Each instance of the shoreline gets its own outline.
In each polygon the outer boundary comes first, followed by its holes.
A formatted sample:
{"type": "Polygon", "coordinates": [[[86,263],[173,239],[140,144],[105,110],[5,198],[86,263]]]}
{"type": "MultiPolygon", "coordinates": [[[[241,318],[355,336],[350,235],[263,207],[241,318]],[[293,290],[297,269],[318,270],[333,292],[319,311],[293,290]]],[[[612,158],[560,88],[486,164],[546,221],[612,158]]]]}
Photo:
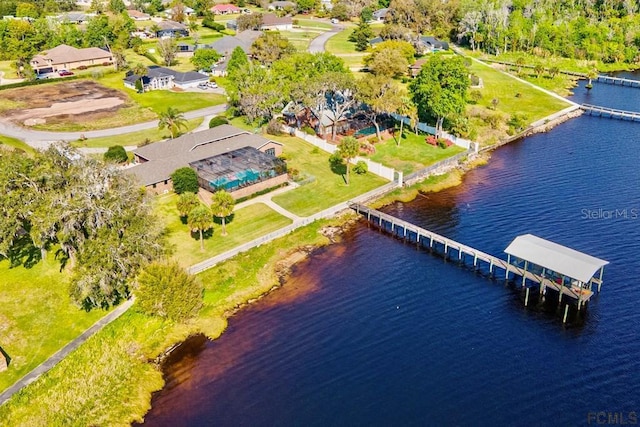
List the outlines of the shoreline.
{"type": "MultiPolygon", "coordinates": [[[[559,125],[573,118],[578,117],[584,113],[578,107],[572,106],[533,123],[526,129],[511,137],[480,150],[478,154],[470,157],[464,162],[444,168],[439,173],[430,175],[423,180],[410,186],[397,189],[374,199],[370,203],[378,208],[399,201],[403,203],[410,202],[421,194],[432,192],[439,192],[462,184],[464,176],[470,170],[488,164],[490,157],[490,152],[503,146],[535,134],[547,132],[559,125]]],[[[252,296],[237,303],[231,308],[223,312],[224,327],[216,334],[212,334],[202,331],[191,334],[181,341],[172,345],[155,358],[153,362],[162,374],[164,379],[164,363],[173,352],[178,349],[188,340],[199,335],[204,335],[210,340],[216,340],[224,333],[228,325],[228,320],[246,307],[259,301],[285,285],[288,278],[295,267],[309,258],[315,252],[330,244],[338,243],[342,239],[342,235],[351,229],[357,222],[359,218],[350,213],[340,213],[334,219],[338,225],[326,225],[320,228],[318,232],[328,239],[327,244],[305,245],[289,248],[286,257],[277,262],[273,270],[277,283],[266,286],[257,283],[253,290],[260,293],[250,292],[252,296]]],[[[150,395],[150,404],[153,397],[161,389],[150,395]]]]}

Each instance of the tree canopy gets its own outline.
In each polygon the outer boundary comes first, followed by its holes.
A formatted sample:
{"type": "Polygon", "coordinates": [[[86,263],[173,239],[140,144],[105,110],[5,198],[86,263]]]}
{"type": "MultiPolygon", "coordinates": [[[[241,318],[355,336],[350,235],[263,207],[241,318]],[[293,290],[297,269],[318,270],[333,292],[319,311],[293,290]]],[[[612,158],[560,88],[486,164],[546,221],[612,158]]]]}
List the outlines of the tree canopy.
{"type": "Polygon", "coordinates": [[[57,250],[57,260],[73,274],[69,292],[77,303],[86,309],[111,306],[129,296],[128,279],[136,274],[143,265],[163,253],[161,233],[144,193],[133,180],[118,169],[83,155],[66,145],[57,144],[43,152],[37,152],[31,158],[15,152],[3,152],[0,158],[0,200],[0,256],[8,258],[13,265],[22,264],[30,265],[45,257],[48,250],[57,250]]]}
{"type": "Polygon", "coordinates": [[[223,190],[215,192],[212,198],[211,209],[214,215],[222,220],[222,236],[227,236],[226,227],[226,218],[232,214],[235,204],[235,200],[230,194],[223,190]]]}
{"type": "Polygon", "coordinates": [[[175,262],[153,262],[145,267],[137,277],[134,292],[136,296],[136,308],[144,314],[165,318],[175,321],[184,321],[196,316],[202,306],[204,289],[200,281],[194,276],[190,275],[175,262]]]}
{"type": "Polygon", "coordinates": [[[173,172],[171,176],[173,188],[176,193],[180,194],[188,192],[196,194],[199,190],[198,177],[195,170],[187,166],[180,168],[173,172]]]}
{"type": "Polygon", "coordinates": [[[453,57],[446,57],[435,55],[427,61],[409,87],[413,102],[416,104],[421,121],[427,122],[430,117],[436,119],[436,130],[438,134],[442,129],[443,118],[463,114],[466,103],[467,90],[470,84],[468,73],[463,58],[457,56],[453,57]]]}
{"type": "Polygon", "coordinates": [[[201,69],[210,70],[212,66],[220,59],[221,55],[213,49],[198,49],[194,53],[194,55],[189,59],[196,69],[201,69]]]}

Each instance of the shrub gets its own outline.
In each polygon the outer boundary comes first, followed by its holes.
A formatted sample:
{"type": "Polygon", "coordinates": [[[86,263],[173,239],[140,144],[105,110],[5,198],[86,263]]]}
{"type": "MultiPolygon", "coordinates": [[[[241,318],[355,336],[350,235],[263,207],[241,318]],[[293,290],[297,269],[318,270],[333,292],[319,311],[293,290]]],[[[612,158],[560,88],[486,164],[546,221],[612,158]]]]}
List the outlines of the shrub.
{"type": "Polygon", "coordinates": [[[316,134],[315,130],[308,125],[304,125],[301,130],[305,133],[309,135],[311,135],[315,136],[316,134]]]}
{"type": "Polygon", "coordinates": [[[470,90],[469,98],[471,102],[471,103],[476,104],[482,100],[483,96],[481,91],[479,90],[472,90],[471,92],[470,90]]]}
{"type": "Polygon", "coordinates": [[[174,191],[178,194],[183,194],[181,193],[188,192],[197,193],[199,189],[197,173],[189,167],[182,167],[173,172],[171,176],[174,191]]]}
{"type": "Polygon", "coordinates": [[[215,22],[212,18],[208,17],[204,18],[202,22],[202,26],[209,28],[215,31],[221,32],[221,31],[225,30],[225,26],[222,24],[215,22]]]}
{"type": "Polygon", "coordinates": [[[80,70],[86,70],[88,67],[84,65],[80,65],[82,66],[78,66],[77,69],[80,70]]]}
{"type": "Polygon", "coordinates": [[[215,116],[210,120],[209,124],[209,128],[213,128],[224,124],[228,124],[229,123],[228,119],[224,116],[215,116]]]}
{"type": "Polygon", "coordinates": [[[526,125],[527,116],[523,114],[520,114],[516,113],[511,116],[507,122],[511,130],[515,133],[515,132],[519,132],[523,130],[525,125],[526,125]]]}
{"type": "Polygon", "coordinates": [[[277,136],[282,134],[283,133],[282,128],[282,124],[279,120],[275,119],[271,119],[268,123],[266,128],[266,132],[267,134],[277,136]]]}
{"type": "Polygon", "coordinates": [[[137,310],[145,314],[169,319],[175,321],[183,321],[195,317],[202,306],[204,288],[196,277],[187,273],[176,262],[154,262],[145,267],[137,278],[134,291],[137,310]]]}
{"type": "Polygon", "coordinates": [[[288,170],[288,174],[291,180],[295,181],[299,176],[300,175],[300,171],[298,169],[294,168],[289,168],[288,170]]]}
{"type": "Polygon", "coordinates": [[[147,51],[142,55],[144,56],[149,59],[149,60],[155,64],[159,64],[159,60],[151,53],[147,51]]]}
{"type": "Polygon", "coordinates": [[[425,140],[427,144],[434,146],[437,146],[438,144],[438,139],[433,135],[428,135],[425,140]]]}
{"type": "Polygon", "coordinates": [[[361,160],[356,163],[356,165],[352,168],[355,173],[360,175],[365,174],[368,172],[368,167],[367,163],[361,160]]]}
{"type": "Polygon", "coordinates": [[[486,117],[485,121],[489,124],[492,129],[497,129],[499,128],[502,121],[502,118],[500,114],[491,114],[486,117]]]}
{"type": "Polygon", "coordinates": [[[480,78],[476,75],[475,74],[471,74],[470,76],[470,80],[471,86],[479,86],[480,82],[480,78]]]}
{"type": "Polygon", "coordinates": [[[451,140],[444,138],[438,138],[437,141],[437,146],[440,148],[445,149],[450,146],[454,144],[453,143],[451,140]]]}
{"type": "Polygon", "coordinates": [[[103,156],[104,160],[110,162],[119,163],[123,163],[128,160],[128,156],[124,147],[120,145],[109,147],[103,156]]]}

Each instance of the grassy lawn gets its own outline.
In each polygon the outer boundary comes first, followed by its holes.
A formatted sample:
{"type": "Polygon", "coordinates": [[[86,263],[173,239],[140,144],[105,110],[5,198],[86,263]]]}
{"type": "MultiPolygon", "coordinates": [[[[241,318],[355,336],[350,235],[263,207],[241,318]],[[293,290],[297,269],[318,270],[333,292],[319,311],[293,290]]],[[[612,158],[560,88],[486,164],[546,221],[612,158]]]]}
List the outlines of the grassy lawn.
{"type": "Polygon", "coordinates": [[[280,31],[280,33],[283,37],[287,39],[295,46],[298,51],[307,51],[311,40],[322,34],[322,31],[280,31]]]}
{"type": "Polygon", "coordinates": [[[72,304],[68,292],[68,274],[59,272],[60,266],[51,253],[45,262],[41,262],[30,268],[19,266],[11,269],[9,260],[0,260],[0,308],[0,346],[11,359],[9,369],[0,374],[0,391],[4,390],[84,331],[106,313],[100,309],[87,313],[72,304]]]}
{"type": "Polygon", "coordinates": [[[483,96],[478,105],[485,107],[489,107],[493,98],[498,99],[497,111],[511,115],[516,113],[525,114],[529,123],[540,119],[569,106],[569,104],[521,82],[493,68],[474,61],[469,69],[483,80],[484,88],[479,90],[483,96]]]}
{"type": "Polygon", "coordinates": [[[195,110],[222,104],[226,102],[226,96],[220,94],[191,92],[183,92],[160,90],[147,92],[140,94],[134,90],[123,87],[123,74],[119,73],[113,73],[100,78],[98,82],[108,87],[116,89],[124,92],[138,104],[143,107],[148,108],[156,114],[163,112],[170,106],[183,112],[195,110]]]}
{"type": "Polygon", "coordinates": [[[370,156],[372,160],[401,171],[406,175],[417,171],[434,163],[464,151],[464,149],[455,145],[444,149],[426,144],[425,139],[425,135],[416,135],[409,131],[405,131],[403,138],[398,146],[393,138],[387,140],[381,143],[375,143],[376,153],[370,156]]]}
{"type": "MultiPolygon", "coordinates": [[[[70,145],[77,147],[89,147],[93,148],[100,147],[109,147],[117,145],[128,146],[138,146],[148,142],[155,142],[170,138],[171,136],[167,129],[161,130],[156,127],[150,129],[124,134],[105,137],[93,138],[89,138],[83,141],[72,141],[70,145]]],[[[183,128],[183,133],[190,132],[202,124],[203,118],[198,118],[187,121],[185,130],[183,128]]]]}
{"type": "Polygon", "coordinates": [[[163,380],[158,366],[153,362],[163,351],[194,333],[202,332],[215,339],[225,330],[227,314],[239,305],[268,291],[279,284],[276,271],[284,259],[302,259],[296,249],[308,245],[324,245],[330,242],[319,231],[322,226],[340,224],[340,220],[315,222],[275,241],[253,249],[199,275],[205,287],[204,306],[198,318],[185,325],[148,317],[131,310],[99,332],[50,371],[12,397],[10,401],[0,407],[0,419],[3,425],[20,426],[107,425],[128,425],[133,421],[140,421],[150,406],[151,393],[163,387],[163,380]]]}
{"type": "Polygon", "coordinates": [[[331,23],[316,20],[307,18],[294,17],[294,20],[297,20],[298,24],[297,25],[302,28],[314,28],[318,29],[329,30],[333,27],[331,23]]]}
{"type": "Polygon", "coordinates": [[[4,72],[3,78],[11,79],[15,79],[18,78],[15,68],[13,68],[11,64],[15,61],[7,60],[5,61],[0,61],[0,72],[4,72]]]}
{"type": "Polygon", "coordinates": [[[34,152],[34,149],[23,141],[17,139],[2,135],[0,135],[0,145],[3,145],[23,150],[23,151],[31,153],[34,152]]]}
{"type": "Polygon", "coordinates": [[[226,251],[261,236],[269,233],[290,224],[291,220],[277,213],[264,204],[257,203],[235,210],[232,218],[228,218],[226,227],[228,235],[222,237],[220,223],[217,217],[213,232],[206,233],[204,241],[205,250],[201,252],[198,234],[192,235],[187,225],[183,223],[177,212],[176,203],[178,197],[175,193],[156,197],[155,210],[160,218],[164,219],[168,232],[169,243],[175,248],[174,257],[182,266],[186,267],[226,251]]]}
{"type": "Polygon", "coordinates": [[[346,185],[343,175],[334,173],[331,169],[329,163],[329,154],[300,139],[293,137],[276,137],[275,139],[284,144],[284,150],[289,168],[297,169],[305,176],[316,178],[312,181],[294,190],[275,196],[272,200],[284,208],[300,216],[308,216],[380,186],[388,181],[370,173],[364,175],[350,174],[350,185],[346,185]]]}
{"type": "Polygon", "coordinates": [[[347,24],[346,28],[333,36],[327,41],[326,46],[326,50],[331,53],[338,55],[338,54],[353,53],[360,53],[355,50],[355,43],[348,41],[348,38],[353,31],[354,27],[353,25],[347,24]]]}
{"type": "Polygon", "coordinates": [[[363,67],[363,60],[367,53],[360,54],[351,54],[335,55],[342,59],[345,64],[348,68],[357,68],[359,69],[363,67]]]}

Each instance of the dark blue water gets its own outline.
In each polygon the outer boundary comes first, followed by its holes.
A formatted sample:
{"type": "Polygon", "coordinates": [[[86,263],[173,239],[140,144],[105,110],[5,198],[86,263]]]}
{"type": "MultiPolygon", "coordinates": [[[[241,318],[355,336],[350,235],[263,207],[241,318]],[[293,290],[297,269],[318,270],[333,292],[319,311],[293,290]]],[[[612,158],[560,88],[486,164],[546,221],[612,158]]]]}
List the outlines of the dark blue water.
{"type": "MultiPolygon", "coordinates": [[[[568,122],[551,131],[496,150],[488,165],[469,172],[461,186],[439,193],[422,196],[412,203],[388,206],[386,211],[498,256],[517,234],[531,233],[611,261],[605,272],[602,293],[593,299],[583,320],[563,326],[559,314],[523,307],[520,293],[499,280],[492,281],[462,267],[385,235],[362,223],[344,237],[344,241],[321,251],[297,268],[284,287],[231,319],[228,331],[217,341],[194,340],[167,368],[167,388],[155,396],[146,421],[151,425],[291,426],[362,425],[578,425],[607,420],[602,411],[618,417],[618,423],[633,421],[633,413],[640,414],[640,124],[585,116],[568,122]]],[[[640,90],[595,84],[591,92],[576,87],[575,98],[582,102],[639,110],[640,90]]]]}

